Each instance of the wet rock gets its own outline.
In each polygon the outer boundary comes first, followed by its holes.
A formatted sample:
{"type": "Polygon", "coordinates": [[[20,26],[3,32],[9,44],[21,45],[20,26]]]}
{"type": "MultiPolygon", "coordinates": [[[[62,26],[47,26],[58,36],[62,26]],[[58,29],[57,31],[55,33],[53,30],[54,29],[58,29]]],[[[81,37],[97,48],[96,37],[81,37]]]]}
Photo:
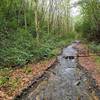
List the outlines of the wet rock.
{"type": "Polygon", "coordinates": [[[34,90],[34,88],[29,92],[27,96],[25,96],[21,99],[18,100],[35,100],[35,99],[31,99],[36,97],[36,99],[37,100],[94,100],[92,94],[86,89],[90,86],[89,85],[88,83],[87,85],[85,80],[89,79],[88,78],[87,76],[86,78],[86,73],[85,73],[80,69],[79,68],[78,66],[77,68],[77,64],[74,57],[76,56],[77,51],[72,47],[76,45],[75,43],[71,45],[66,48],[63,49],[63,53],[58,57],[58,62],[55,66],[54,69],[50,70],[49,72],[49,70],[45,73],[50,75],[47,76],[49,76],[47,80],[43,81],[40,83],[39,84],[34,90]],[[81,80],[80,78],[81,76],[81,80]],[[66,60],[67,59],[69,60],[66,60]]]}
{"type": "Polygon", "coordinates": [[[64,56],[63,58],[71,60],[75,59],[75,57],[73,56],[64,56]]]}
{"type": "Polygon", "coordinates": [[[81,82],[80,80],[76,82],[75,81],[74,85],[79,86],[81,82]]]}

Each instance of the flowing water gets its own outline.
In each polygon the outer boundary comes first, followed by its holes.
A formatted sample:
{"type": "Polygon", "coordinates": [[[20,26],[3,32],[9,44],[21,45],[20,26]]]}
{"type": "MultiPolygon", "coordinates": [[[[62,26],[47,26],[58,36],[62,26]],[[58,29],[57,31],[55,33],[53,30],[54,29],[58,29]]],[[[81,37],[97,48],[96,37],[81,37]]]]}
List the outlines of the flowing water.
{"type": "Polygon", "coordinates": [[[94,93],[91,88],[90,84],[90,80],[87,76],[85,72],[83,71],[78,67],[77,58],[75,57],[77,53],[77,52],[73,47],[78,44],[77,43],[73,43],[73,44],[69,46],[66,48],[64,48],[62,54],[57,58],[58,62],[54,67],[55,68],[50,69],[46,72],[48,75],[48,77],[39,83],[35,88],[31,89],[31,91],[23,98],[20,99],[22,100],[98,100],[100,99],[95,99],[96,97],[92,94],[94,93]]]}

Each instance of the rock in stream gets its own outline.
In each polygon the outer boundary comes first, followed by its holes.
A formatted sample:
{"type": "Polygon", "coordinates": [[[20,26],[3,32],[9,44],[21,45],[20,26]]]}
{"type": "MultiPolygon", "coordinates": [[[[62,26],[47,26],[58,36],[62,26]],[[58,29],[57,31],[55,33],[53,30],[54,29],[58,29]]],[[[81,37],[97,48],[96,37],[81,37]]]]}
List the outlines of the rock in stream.
{"type": "Polygon", "coordinates": [[[77,58],[75,57],[77,54],[77,52],[73,47],[78,44],[77,43],[73,43],[73,44],[69,46],[66,48],[64,48],[62,54],[56,59],[58,59],[58,63],[53,67],[55,68],[50,69],[47,71],[48,77],[39,83],[35,88],[31,88],[31,91],[29,92],[25,95],[18,99],[19,100],[100,100],[98,99],[94,99],[96,98],[94,92],[95,91],[91,89],[91,91],[89,90],[91,86],[90,85],[91,81],[90,80],[84,72],[78,66],[77,58]]]}

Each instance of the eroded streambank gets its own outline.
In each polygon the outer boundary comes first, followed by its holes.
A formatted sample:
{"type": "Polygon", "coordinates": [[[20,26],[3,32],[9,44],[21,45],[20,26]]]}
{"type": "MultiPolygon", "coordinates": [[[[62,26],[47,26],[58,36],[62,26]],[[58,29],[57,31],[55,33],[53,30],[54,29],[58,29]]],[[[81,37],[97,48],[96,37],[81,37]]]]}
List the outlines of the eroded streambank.
{"type": "Polygon", "coordinates": [[[95,80],[92,79],[90,74],[85,70],[82,69],[78,62],[78,59],[76,58],[77,52],[78,51],[73,48],[75,45],[79,45],[77,43],[73,43],[73,44],[63,49],[63,50],[62,54],[57,57],[57,63],[50,68],[46,71],[45,72],[37,81],[33,82],[33,84],[24,91],[21,95],[16,97],[15,100],[99,100],[100,98],[100,93],[99,89],[97,89],[96,85],[95,80]]]}

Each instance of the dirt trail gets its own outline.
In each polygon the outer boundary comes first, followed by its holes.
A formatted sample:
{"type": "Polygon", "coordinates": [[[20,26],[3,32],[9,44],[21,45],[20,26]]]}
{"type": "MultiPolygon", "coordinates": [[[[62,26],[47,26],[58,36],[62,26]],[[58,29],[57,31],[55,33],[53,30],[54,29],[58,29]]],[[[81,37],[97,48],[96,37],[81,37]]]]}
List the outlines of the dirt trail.
{"type": "MultiPolygon", "coordinates": [[[[73,44],[69,46],[66,48],[64,48],[62,54],[57,58],[58,62],[54,67],[45,72],[46,73],[45,75],[46,77],[42,80],[36,85],[36,84],[31,87],[30,91],[29,91],[21,96],[20,98],[16,98],[16,100],[100,100],[100,98],[99,96],[97,97],[94,89],[91,84],[95,81],[91,78],[90,74],[86,73],[88,72],[81,69],[80,70],[80,65],[79,65],[76,57],[77,52],[75,48],[72,48],[79,44],[76,43],[73,43],[73,44]]],[[[99,89],[97,92],[100,93],[99,89]]]]}

